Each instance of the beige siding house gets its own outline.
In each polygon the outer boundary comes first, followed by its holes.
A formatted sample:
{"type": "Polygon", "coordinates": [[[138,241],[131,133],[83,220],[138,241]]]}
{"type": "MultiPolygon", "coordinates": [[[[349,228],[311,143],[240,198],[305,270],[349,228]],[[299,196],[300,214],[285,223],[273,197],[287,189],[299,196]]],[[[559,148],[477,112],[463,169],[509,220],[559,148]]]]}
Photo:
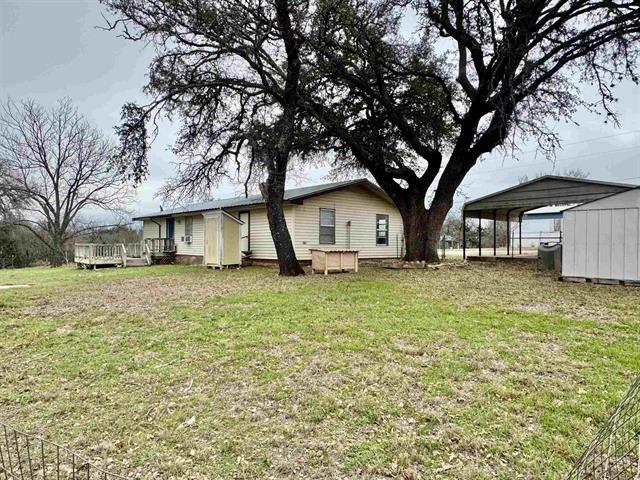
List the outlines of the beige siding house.
{"type": "MultiPolygon", "coordinates": [[[[362,179],[287,190],[285,194],[285,218],[299,260],[311,260],[311,248],[335,248],[359,250],[359,258],[399,258],[403,252],[403,229],[401,216],[392,202],[380,188],[367,180],[362,179]]],[[[260,195],[242,197],[205,202],[171,210],[166,210],[134,218],[143,222],[144,239],[165,238],[173,239],[177,261],[195,264],[204,264],[206,238],[204,217],[212,212],[222,210],[240,220],[240,249],[244,252],[251,252],[251,258],[259,260],[276,260],[276,254],[269,227],[264,203],[260,195]]]]}

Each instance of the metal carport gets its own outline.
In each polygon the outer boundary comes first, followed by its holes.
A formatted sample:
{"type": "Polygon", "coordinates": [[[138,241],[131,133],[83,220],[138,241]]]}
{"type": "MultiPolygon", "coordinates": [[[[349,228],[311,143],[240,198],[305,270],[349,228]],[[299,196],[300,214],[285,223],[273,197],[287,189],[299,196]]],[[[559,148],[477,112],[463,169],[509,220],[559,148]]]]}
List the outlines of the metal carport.
{"type": "MultiPolygon", "coordinates": [[[[493,256],[496,256],[496,221],[507,221],[507,232],[510,232],[510,224],[512,219],[518,219],[519,225],[519,249],[522,254],[522,217],[527,211],[546,206],[579,204],[595,200],[637,187],[635,185],[548,175],[466,202],[463,207],[463,257],[466,258],[466,218],[478,218],[479,231],[479,256],[482,256],[482,219],[493,220],[493,256]]],[[[514,254],[510,244],[510,235],[507,234],[507,255],[514,254]]]]}

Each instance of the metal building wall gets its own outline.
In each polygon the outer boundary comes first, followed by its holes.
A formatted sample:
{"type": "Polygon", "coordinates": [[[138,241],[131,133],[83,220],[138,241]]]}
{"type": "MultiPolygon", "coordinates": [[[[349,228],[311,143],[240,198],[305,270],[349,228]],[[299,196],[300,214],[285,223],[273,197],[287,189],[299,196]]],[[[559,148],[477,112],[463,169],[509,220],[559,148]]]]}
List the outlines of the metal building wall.
{"type": "Polygon", "coordinates": [[[630,281],[640,281],[640,189],[634,189],[564,211],[564,232],[562,276],[567,277],[581,277],[589,279],[604,279],[630,281]]]}

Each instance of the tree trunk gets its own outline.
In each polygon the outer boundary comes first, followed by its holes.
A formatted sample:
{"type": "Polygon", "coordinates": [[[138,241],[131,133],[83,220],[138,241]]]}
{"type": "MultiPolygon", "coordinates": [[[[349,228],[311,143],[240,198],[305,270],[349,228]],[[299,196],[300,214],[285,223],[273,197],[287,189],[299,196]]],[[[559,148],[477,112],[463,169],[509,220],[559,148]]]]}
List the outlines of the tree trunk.
{"type": "Polygon", "coordinates": [[[276,251],[279,267],[279,274],[283,276],[293,276],[304,275],[304,271],[300,265],[297,259],[291,238],[285,219],[283,206],[286,174],[286,166],[284,169],[275,167],[277,169],[269,169],[269,173],[266,182],[260,185],[261,190],[266,206],[268,220],[272,237],[276,251]]]}
{"type": "Polygon", "coordinates": [[[411,261],[415,261],[426,260],[427,234],[427,229],[429,214],[423,205],[421,206],[411,204],[407,205],[398,206],[403,221],[404,241],[405,247],[404,260],[411,261]]]}
{"type": "Polygon", "coordinates": [[[427,254],[425,260],[429,262],[435,262],[439,261],[438,248],[445,219],[452,205],[449,205],[440,203],[434,200],[431,205],[429,212],[429,217],[427,227],[427,254]]]}
{"type": "Polygon", "coordinates": [[[50,263],[52,267],[59,267],[65,263],[64,248],[64,241],[60,236],[54,235],[51,239],[51,248],[50,263]]]}
{"type": "Polygon", "coordinates": [[[442,228],[449,209],[445,204],[437,203],[432,204],[430,209],[426,209],[424,205],[424,194],[420,193],[411,195],[408,190],[406,202],[398,206],[403,222],[405,245],[405,251],[404,260],[409,261],[423,261],[434,263],[439,261],[438,246],[442,228]]]}
{"type": "Polygon", "coordinates": [[[292,25],[291,15],[296,9],[286,0],[275,0],[277,22],[281,33],[287,56],[287,71],[282,101],[283,112],[275,127],[274,143],[267,150],[266,160],[268,176],[267,181],[260,186],[266,205],[270,229],[277,255],[280,275],[287,276],[293,276],[304,275],[304,271],[297,260],[290,234],[285,219],[283,205],[286,176],[288,163],[296,133],[295,125],[298,97],[298,89],[300,73],[300,39],[295,29],[292,25]]]}

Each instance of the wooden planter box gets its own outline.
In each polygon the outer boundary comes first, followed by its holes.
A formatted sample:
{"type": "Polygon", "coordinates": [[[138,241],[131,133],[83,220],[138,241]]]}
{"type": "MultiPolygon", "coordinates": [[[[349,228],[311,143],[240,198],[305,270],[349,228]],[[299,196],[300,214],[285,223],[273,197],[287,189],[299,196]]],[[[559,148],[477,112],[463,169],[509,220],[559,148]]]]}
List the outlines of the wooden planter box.
{"type": "Polygon", "coordinates": [[[326,275],[331,271],[350,271],[358,272],[358,250],[322,249],[310,249],[312,256],[312,273],[318,272],[322,272],[326,275]]]}

